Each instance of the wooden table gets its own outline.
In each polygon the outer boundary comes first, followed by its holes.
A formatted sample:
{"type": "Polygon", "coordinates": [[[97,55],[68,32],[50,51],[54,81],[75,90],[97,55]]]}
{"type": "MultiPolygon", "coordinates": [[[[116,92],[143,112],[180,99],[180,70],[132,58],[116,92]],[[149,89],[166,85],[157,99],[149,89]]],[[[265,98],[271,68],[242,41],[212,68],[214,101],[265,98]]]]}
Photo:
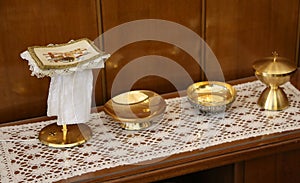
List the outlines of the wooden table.
{"type": "MultiPolygon", "coordinates": [[[[70,178],[59,182],[103,182],[107,181],[112,182],[150,182],[157,181],[179,176],[197,172],[225,165],[233,164],[234,169],[232,181],[237,182],[251,182],[251,180],[245,178],[245,168],[243,162],[249,160],[261,157],[275,155],[273,154],[283,153],[295,150],[300,153],[300,130],[296,130],[286,132],[246,139],[209,147],[202,150],[196,150],[191,152],[187,152],[171,156],[166,159],[156,160],[151,161],[137,165],[129,165],[106,169],[70,178]]],[[[291,82],[300,90],[300,73],[299,68],[295,75],[292,77],[291,82]]],[[[28,120],[11,123],[8,125],[27,123],[41,121],[49,118],[42,117],[28,120]]],[[[255,77],[254,77],[228,82],[232,84],[236,84],[255,80],[255,77]]],[[[176,96],[177,92],[163,96],[167,98],[176,96]]],[[[293,179],[300,182],[300,175],[293,175],[293,179]]],[[[292,168],[300,168],[300,164],[296,167],[289,167],[292,168]]],[[[299,162],[300,156],[295,156],[298,160],[299,162]]],[[[102,110],[100,106],[98,110],[102,110]]],[[[286,175],[289,177],[292,175],[286,175]]],[[[274,182],[271,179],[270,182],[274,182]]]]}

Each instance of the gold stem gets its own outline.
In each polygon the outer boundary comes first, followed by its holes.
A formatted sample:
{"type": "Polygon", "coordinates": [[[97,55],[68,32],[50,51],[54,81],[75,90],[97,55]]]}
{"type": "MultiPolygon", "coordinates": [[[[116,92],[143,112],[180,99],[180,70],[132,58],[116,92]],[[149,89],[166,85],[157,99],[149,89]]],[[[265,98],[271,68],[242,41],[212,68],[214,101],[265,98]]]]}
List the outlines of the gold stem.
{"type": "Polygon", "coordinates": [[[271,89],[273,90],[277,90],[279,86],[277,85],[270,84],[271,89]]]}
{"type": "Polygon", "coordinates": [[[63,142],[61,143],[65,144],[66,143],[67,135],[67,126],[68,125],[64,124],[62,129],[63,135],[63,142]]]}

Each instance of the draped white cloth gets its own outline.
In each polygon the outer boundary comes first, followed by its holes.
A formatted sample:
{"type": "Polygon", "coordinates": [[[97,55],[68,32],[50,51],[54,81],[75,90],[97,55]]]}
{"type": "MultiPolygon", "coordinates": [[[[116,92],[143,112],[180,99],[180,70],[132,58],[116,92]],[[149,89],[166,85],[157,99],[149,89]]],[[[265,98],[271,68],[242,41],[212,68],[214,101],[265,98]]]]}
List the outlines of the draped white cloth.
{"type": "Polygon", "coordinates": [[[104,61],[111,55],[103,53],[100,57],[85,63],[77,65],[76,67],[72,67],[64,69],[47,69],[43,70],[38,67],[36,63],[33,59],[28,51],[24,51],[21,55],[21,58],[27,60],[29,65],[32,72],[31,76],[42,77],[47,76],[51,77],[51,80],[49,89],[47,105],[48,105],[47,112],[48,116],[58,116],[57,123],[58,125],[67,124],[74,124],[83,123],[89,121],[90,117],[91,103],[91,98],[93,86],[93,76],[92,69],[100,68],[104,68],[104,61]]]}
{"type": "Polygon", "coordinates": [[[86,122],[90,120],[91,98],[92,91],[93,87],[93,78],[92,69],[87,70],[79,71],[66,75],[56,75],[51,77],[51,79],[48,96],[48,101],[47,116],[58,116],[57,123],[58,125],[67,124],[75,124],[82,123],[86,122]]]}

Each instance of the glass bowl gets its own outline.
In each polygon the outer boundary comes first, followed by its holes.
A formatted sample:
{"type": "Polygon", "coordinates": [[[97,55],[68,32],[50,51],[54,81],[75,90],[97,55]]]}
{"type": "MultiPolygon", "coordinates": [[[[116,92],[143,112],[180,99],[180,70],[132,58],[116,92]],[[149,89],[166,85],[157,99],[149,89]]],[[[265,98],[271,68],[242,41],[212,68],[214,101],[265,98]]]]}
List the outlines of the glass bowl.
{"type": "Polygon", "coordinates": [[[198,109],[202,112],[209,113],[218,113],[223,112],[231,106],[231,105],[234,101],[236,97],[236,92],[235,88],[228,84],[223,82],[213,81],[205,81],[201,82],[198,82],[193,84],[188,87],[187,92],[187,96],[189,101],[194,108],[198,109]]]}

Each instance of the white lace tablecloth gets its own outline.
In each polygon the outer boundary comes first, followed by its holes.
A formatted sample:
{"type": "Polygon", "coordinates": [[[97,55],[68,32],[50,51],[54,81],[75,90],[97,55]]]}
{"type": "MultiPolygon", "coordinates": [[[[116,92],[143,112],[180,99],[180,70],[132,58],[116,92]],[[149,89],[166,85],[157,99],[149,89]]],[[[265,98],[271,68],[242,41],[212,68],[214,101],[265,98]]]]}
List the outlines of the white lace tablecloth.
{"type": "Polygon", "coordinates": [[[173,154],[200,149],[227,142],[268,134],[292,130],[300,128],[300,92],[289,83],[285,84],[284,87],[290,101],[290,107],[283,111],[275,112],[266,111],[259,108],[256,103],[257,99],[262,91],[265,87],[261,82],[256,81],[235,86],[238,93],[236,100],[232,106],[227,112],[216,115],[208,115],[200,114],[192,108],[185,97],[170,99],[166,100],[168,107],[163,118],[148,129],[141,131],[126,131],[121,129],[118,124],[112,121],[111,117],[102,112],[92,114],[92,120],[87,123],[93,130],[93,136],[91,140],[79,147],[60,149],[51,148],[41,144],[37,139],[39,131],[46,125],[55,122],[55,120],[23,125],[4,127],[0,128],[0,154],[1,182],[52,182],[68,178],[74,176],[107,168],[136,163],[142,163],[147,160],[167,157],[173,154]]]}

